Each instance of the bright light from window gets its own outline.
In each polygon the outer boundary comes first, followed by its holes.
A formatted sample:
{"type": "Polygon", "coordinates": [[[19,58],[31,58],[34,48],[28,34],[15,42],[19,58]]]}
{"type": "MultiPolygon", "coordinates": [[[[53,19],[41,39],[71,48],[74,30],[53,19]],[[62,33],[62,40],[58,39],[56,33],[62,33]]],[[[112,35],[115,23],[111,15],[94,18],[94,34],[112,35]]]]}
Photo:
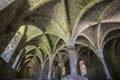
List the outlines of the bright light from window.
{"type": "Polygon", "coordinates": [[[16,48],[22,36],[18,33],[16,33],[14,37],[12,39],[8,45],[5,49],[1,56],[4,60],[8,63],[12,56],[14,51],[15,51],[16,48]]]}
{"type": "Polygon", "coordinates": [[[82,77],[83,76],[87,75],[87,71],[86,68],[85,63],[82,59],[79,63],[81,72],[82,77]]]}

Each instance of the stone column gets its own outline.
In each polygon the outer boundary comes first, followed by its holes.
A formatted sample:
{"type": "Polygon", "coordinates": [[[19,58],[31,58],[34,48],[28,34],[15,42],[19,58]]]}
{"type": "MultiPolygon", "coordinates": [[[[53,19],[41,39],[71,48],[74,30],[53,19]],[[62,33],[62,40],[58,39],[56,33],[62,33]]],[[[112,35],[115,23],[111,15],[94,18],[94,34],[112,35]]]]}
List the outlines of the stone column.
{"type": "Polygon", "coordinates": [[[113,80],[108,69],[106,64],[104,60],[103,50],[99,45],[98,48],[98,57],[100,60],[102,64],[106,75],[106,79],[109,80],[113,80]]]}
{"type": "Polygon", "coordinates": [[[49,60],[49,67],[48,76],[48,80],[51,80],[52,74],[52,66],[54,59],[54,55],[51,55],[50,59],[49,60]]]}
{"type": "Polygon", "coordinates": [[[77,69],[77,61],[75,55],[75,48],[73,46],[69,46],[71,47],[68,47],[69,56],[70,60],[70,73],[73,74],[78,74],[77,69]]]}
{"type": "Polygon", "coordinates": [[[70,60],[70,75],[67,76],[62,78],[61,80],[88,80],[88,79],[82,76],[78,75],[77,66],[77,60],[75,54],[75,48],[73,46],[69,46],[71,47],[68,47],[68,51],[70,60]]]}
{"type": "Polygon", "coordinates": [[[40,78],[41,79],[42,79],[42,75],[44,67],[44,64],[41,64],[40,76],[39,74],[40,78]]]}
{"type": "Polygon", "coordinates": [[[104,60],[105,59],[101,57],[100,60],[102,64],[106,75],[106,79],[108,80],[112,80],[112,76],[111,78],[110,73],[104,60]]]}

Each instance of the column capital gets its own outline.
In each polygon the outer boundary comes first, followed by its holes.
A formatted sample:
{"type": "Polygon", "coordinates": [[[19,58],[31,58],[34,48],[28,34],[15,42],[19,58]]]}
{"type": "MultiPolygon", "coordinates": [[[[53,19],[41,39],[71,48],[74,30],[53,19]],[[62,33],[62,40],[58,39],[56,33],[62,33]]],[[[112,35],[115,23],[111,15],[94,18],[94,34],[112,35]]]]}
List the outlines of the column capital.
{"type": "Polygon", "coordinates": [[[102,59],[105,57],[102,55],[98,54],[98,56],[101,60],[102,59]]]}
{"type": "Polygon", "coordinates": [[[101,59],[104,58],[103,52],[99,51],[98,53],[98,57],[101,59]]]}

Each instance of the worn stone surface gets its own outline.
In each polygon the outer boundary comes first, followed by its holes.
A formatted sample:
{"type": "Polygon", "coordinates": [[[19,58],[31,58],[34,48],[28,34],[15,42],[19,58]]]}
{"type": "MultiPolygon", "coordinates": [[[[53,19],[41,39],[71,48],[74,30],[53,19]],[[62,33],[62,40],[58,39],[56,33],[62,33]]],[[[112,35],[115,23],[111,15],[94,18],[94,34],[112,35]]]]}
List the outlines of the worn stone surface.
{"type": "Polygon", "coordinates": [[[1,57],[0,60],[0,80],[12,80],[16,78],[17,76],[17,72],[16,71],[11,68],[13,67],[10,67],[8,63],[6,63],[1,57]]]}
{"type": "Polygon", "coordinates": [[[72,75],[69,75],[65,77],[62,78],[62,80],[89,80],[87,78],[79,75],[74,74],[70,74],[72,75]]]}
{"type": "Polygon", "coordinates": [[[16,0],[0,0],[0,11],[9,5],[14,1],[16,0]]]}

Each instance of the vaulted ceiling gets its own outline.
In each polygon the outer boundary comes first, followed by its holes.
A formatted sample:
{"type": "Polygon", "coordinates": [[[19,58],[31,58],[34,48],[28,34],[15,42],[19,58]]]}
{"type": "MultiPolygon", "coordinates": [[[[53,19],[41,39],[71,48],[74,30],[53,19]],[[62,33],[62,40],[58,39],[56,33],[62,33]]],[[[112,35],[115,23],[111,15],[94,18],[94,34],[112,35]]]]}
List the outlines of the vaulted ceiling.
{"type": "MultiPolygon", "coordinates": [[[[39,54],[36,54],[41,60],[42,61],[52,54],[55,53],[55,49],[57,52],[57,50],[61,52],[62,56],[67,52],[65,48],[66,48],[66,46],[76,45],[76,50],[80,51],[80,50],[89,52],[89,49],[93,51],[96,55],[100,55],[97,52],[97,51],[99,44],[104,50],[104,46],[111,40],[117,38],[115,37],[120,37],[120,0],[15,0],[15,1],[11,3],[6,7],[1,9],[0,14],[0,53],[2,53],[5,48],[8,44],[17,31],[18,30],[22,29],[22,33],[20,30],[19,32],[20,34],[25,35],[23,41],[24,46],[23,44],[19,46],[23,48],[21,49],[26,49],[26,55],[28,52],[29,55],[26,56],[24,61],[28,60],[29,58],[36,62],[35,64],[37,63],[37,59],[32,57],[30,57],[34,55],[34,49],[39,54]],[[43,55],[41,54],[46,53],[48,54],[43,55]],[[30,54],[29,53],[33,53],[32,55],[30,54]],[[25,31],[27,28],[27,32],[25,31]]],[[[68,59],[68,56],[63,56],[66,58],[68,59]]],[[[1,3],[0,6],[4,6],[1,3]]]]}

